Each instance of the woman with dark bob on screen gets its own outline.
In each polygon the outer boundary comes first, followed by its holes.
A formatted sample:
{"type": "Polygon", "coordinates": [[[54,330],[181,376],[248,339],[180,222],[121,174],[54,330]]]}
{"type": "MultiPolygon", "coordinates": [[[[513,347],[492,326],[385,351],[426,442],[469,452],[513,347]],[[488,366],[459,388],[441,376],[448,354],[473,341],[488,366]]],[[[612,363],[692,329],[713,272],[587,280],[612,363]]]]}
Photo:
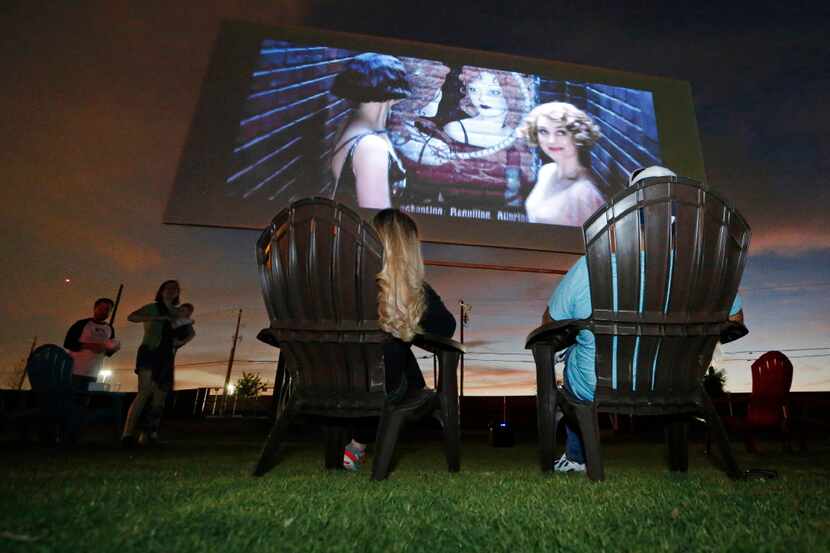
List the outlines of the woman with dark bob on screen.
{"type": "Polygon", "coordinates": [[[344,71],[336,76],[331,93],[352,102],[353,111],[336,138],[330,166],[335,179],[334,198],[344,203],[365,208],[382,209],[391,207],[391,199],[401,193],[406,187],[405,171],[387,135],[387,123],[392,105],[398,101],[410,95],[410,86],[403,63],[393,56],[371,53],[363,53],[349,61],[344,71]]]}
{"type": "Polygon", "coordinates": [[[541,166],[538,172],[537,181],[525,203],[529,222],[574,226],[579,226],[605,202],[597,186],[590,168],[590,149],[601,136],[600,129],[587,114],[571,104],[562,102],[550,102],[535,107],[525,118],[518,132],[532,145],[537,145],[551,161],[541,166]]]}
{"type": "MultiPolygon", "coordinates": [[[[398,403],[416,397],[425,384],[420,368],[411,349],[411,342],[416,334],[424,332],[445,337],[452,337],[457,323],[438,295],[424,279],[425,272],[417,226],[409,216],[397,209],[384,209],[375,216],[373,224],[381,239],[384,251],[382,268],[376,277],[378,285],[378,317],[381,328],[395,338],[384,345],[384,361],[386,370],[387,398],[389,402],[398,403]]],[[[366,443],[374,433],[374,429],[362,429],[346,447],[344,454],[344,468],[356,471],[365,460],[366,443]]]]}
{"type": "Polygon", "coordinates": [[[158,442],[158,432],[167,396],[173,385],[175,348],[183,345],[193,337],[192,333],[182,340],[174,340],[173,321],[179,317],[177,307],[180,302],[180,286],[177,280],[167,280],[161,284],[155,296],[154,302],[143,306],[129,315],[128,320],[134,323],[143,323],[144,335],[137,353],[135,372],[138,376],[138,392],[129,409],[121,442],[127,447],[132,447],[136,441],[135,434],[140,422],[144,421],[143,435],[150,444],[158,442]]]}

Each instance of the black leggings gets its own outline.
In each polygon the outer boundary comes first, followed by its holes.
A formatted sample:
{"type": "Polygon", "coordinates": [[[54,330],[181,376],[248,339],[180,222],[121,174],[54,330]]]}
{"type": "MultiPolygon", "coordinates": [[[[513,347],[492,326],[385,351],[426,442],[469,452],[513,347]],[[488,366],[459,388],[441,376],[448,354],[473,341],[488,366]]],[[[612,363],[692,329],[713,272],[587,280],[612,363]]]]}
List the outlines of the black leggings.
{"type": "MultiPolygon", "coordinates": [[[[393,339],[383,345],[387,399],[393,403],[399,403],[407,397],[424,388],[426,384],[416,358],[412,350],[412,344],[398,339],[393,339]]],[[[437,294],[428,284],[424,283],[426,310],[420,321],[420,326],[425,333],[451,338],[455,333],[456,321],[437,294]]],[[[377,419],[357,420],[353,425],[353,435],[357,441],[364,443],[374,441],[377,419]]]]}

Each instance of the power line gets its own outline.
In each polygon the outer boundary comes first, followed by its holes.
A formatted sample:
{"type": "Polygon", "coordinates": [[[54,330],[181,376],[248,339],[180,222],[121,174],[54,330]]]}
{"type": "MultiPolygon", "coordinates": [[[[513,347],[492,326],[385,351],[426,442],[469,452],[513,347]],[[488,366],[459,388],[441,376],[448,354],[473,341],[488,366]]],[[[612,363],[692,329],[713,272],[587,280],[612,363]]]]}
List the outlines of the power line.
{"type": "Polygon", "coordinates": [[[825,353],[823,354],[817,354],[803,355],[789,356],[790,359],[811,358],[828,357],[830,357],[830,353],[825,353]]]}
{"type": "MultiPolygon", "coordinates": [[[[792,356],[788,356],[789,359],[819,358],[830,357],[830,352],[825,354],[801,355],[792,356]]],[[[751,358],[738,358],[720,359],[719,362],[726,362],[749,361],[754,361],[758,359],[750,357],[751,358]]]]}
{"type": "Polygon", "coordinates": [[[526,351],[512,352],[498,352],[476,351],[469,351],[465,353],[468,355],[472,354],[473,355],[483,355],[481,354],[488,355],[531,355],[531,353],[526,351]]]}
{"type": "Polygon", "coordinates": [[[535,361],[531,360],[506,360],[508,361],[497,359],[487,359],[466,357],[466,360],[470,361],[485,362],[506,364],[506,365],[519,363],[524,364],[535,364],[535,361]]]}
{"type": "Polygon", "coordinates": [[[798,284],[797,283],[762,287],[757,287],[741,288],[742,292],[752,291],[769,290],[789,289],[798,288],[804,289],[828,286],[830,286],[830,281],[825,282],[808,283],[798,284]]]}
{"type": "Polygon", "coordinates": [[[176,364],[176,368],[196,366],[201,366],[217,364],[226,364],[228,359],[221,359],[223,360],[210,361],[196,362],[176,364]]]}
{"type": "MultiPolygon", "coordinates": [[[[830,350],[830,347],[802,347],[800,348],[784,348],[776,350],[777,351],[785,352],[786,351],[809,351],[830,350]]],[[[740,354],[748,354],[763,353],[762,350],[747,350],[743,351],[723,352],[722,353],[727,355],[740,354]]]]}

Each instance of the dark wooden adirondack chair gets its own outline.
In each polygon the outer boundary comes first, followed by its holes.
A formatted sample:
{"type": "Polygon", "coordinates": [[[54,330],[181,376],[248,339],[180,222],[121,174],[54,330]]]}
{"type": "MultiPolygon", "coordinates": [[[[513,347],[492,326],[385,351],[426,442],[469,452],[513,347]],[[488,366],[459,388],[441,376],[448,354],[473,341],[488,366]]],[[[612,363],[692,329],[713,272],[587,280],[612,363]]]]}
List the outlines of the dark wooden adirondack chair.
{"type": "Polygon", "coordinates": [[[447,461],[450,471],[459,471],[459,415],[456,370],[463,346],[451,340],[429,335],[416,336],[414,345],[437,354],[440,372],[436,391],[428,390],[412,399],[394,405],[386,401],[383,344],[393,338],[379,327],[376,276],[382,267],[383,245],[373,228],[347,207],[324,198],[298,200],[277,215],[258,241],[257,255],[263,293],[271,324],[259,333],[260,340],[280,349],[284,361],[275,421],[254,471],[254,475],[262,475],[274,464],[279,444],[291,419],[298,415],[308,415],[322,418],[325,438],[325,466],[330,469],[341,468],[344,449],[350,438],[349,425],[352,418],[380,416],[372,478],[378,480],[387,478],[400,429],[405,420],[433,413],[443,426],[447,461]]]}
{"type": "Polygon", "coordinates": [[[793,366],[789,359],[780,351],[770,351],[758,358],[751,366],[752,376],[752,391],[749,401],[746,418],[729,417],[726,421],[730,429],[744,434],[746,449],[750,452],[758,452],[754,433],[760,430],[779,430],[784,438],[784,446],[789,449],[792,430],[791,425],[791,410],[789,404],[789,393],[793,376],[793,366]]]}
{"type": "Polygon", "coordinates": [[[665,416],[670,470],[685,471],[688,466],[687,428],[689,415],[700,413],[712,427],[729,476],[737,478],[740,474],[721,421],[701,384],[717,341],[729,342],[748,333],[742,324],[727,321],[738,288],[749,247],[750,229],[739,213],[697,181],[676,177],[647,178],[617,195],[583,225],[593,312],[589,319],[558,321],[536,328],[527,338],[527,348],[532,349],[537,368],[537,393],[542,471],[552,470],[557,405],[578,425],[585,446],[588,477],[593,480],[604,479],[597,418],[598,412],[665,416]],[[565,389],[556,389],[552,354],[573,344],[578,332],[584,328],[595,334],[597,387],[594,402],[580,401],[565,389]],[[617,280],[614,288],[612,277],[612,256],[616,257],[617,280]]]}
{"type": "Polygon", "coordinates": [[[28,423],[33,421],[39,424],[41,438],[52,441],[56,438],[60,441],[64,441],[73,422],[79,428],[91,422],[113,422],[115,436],[119,435],[122,428],[122,394],[117,393],[74,390],[72,384],[72,371],[73,361],[63,348],[53,344],[46,344],[35,349],[27,360],[26,370],[31,387],[36,399],[36,407],[22,412],[16,415],[22,425],[24,437],[27,433],[28,423]],[[108,401],[108,406],[94,407],[83,404],[89,399],[105,396],[108,401]]]}

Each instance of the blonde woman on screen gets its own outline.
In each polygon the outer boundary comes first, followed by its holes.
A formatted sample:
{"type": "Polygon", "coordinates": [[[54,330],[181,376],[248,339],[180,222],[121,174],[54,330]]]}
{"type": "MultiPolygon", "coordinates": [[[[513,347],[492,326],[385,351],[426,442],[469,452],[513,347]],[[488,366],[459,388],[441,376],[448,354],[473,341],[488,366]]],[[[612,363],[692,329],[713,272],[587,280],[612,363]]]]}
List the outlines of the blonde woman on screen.
{"type": "MultiPolygon", "coordinates": [[[[411,218],[401,211],[394,209],[384,209],[375,216],[373,224],[383,244],[384,252],[382,270],[377,274],[378,292],[378,318],[382,329],[395,337],[383,346],[386,381],[387,402],[394,403],[418,400],[420,392],[426,385],[418,363],[411,349],[411,342],[416,334],[424,332],[445,337],[452,337],[457,323],[438,295],[424,279],[424,266],[417,226],[411,218]]],[[[344,468],[356,471],[365,460],[366,443],[375,435],[375,428],[356,427],[354,431],[354,438],[346,447],[344,453],[344,468]]]]}
{"type": "Polygon", "coordinates": [[[551,161],[543,165],[539,170],[536,183],[525,203],[529,222],[574,226],[579,226],[604,203],[604,198],[596,184],[590,168],[590,149],[601,136],[600,129],[587,114],[571,104],[562,102],[552,102],[536,106],[526,117],[519,131],[529,144],[538,146],[551,161]]]}

